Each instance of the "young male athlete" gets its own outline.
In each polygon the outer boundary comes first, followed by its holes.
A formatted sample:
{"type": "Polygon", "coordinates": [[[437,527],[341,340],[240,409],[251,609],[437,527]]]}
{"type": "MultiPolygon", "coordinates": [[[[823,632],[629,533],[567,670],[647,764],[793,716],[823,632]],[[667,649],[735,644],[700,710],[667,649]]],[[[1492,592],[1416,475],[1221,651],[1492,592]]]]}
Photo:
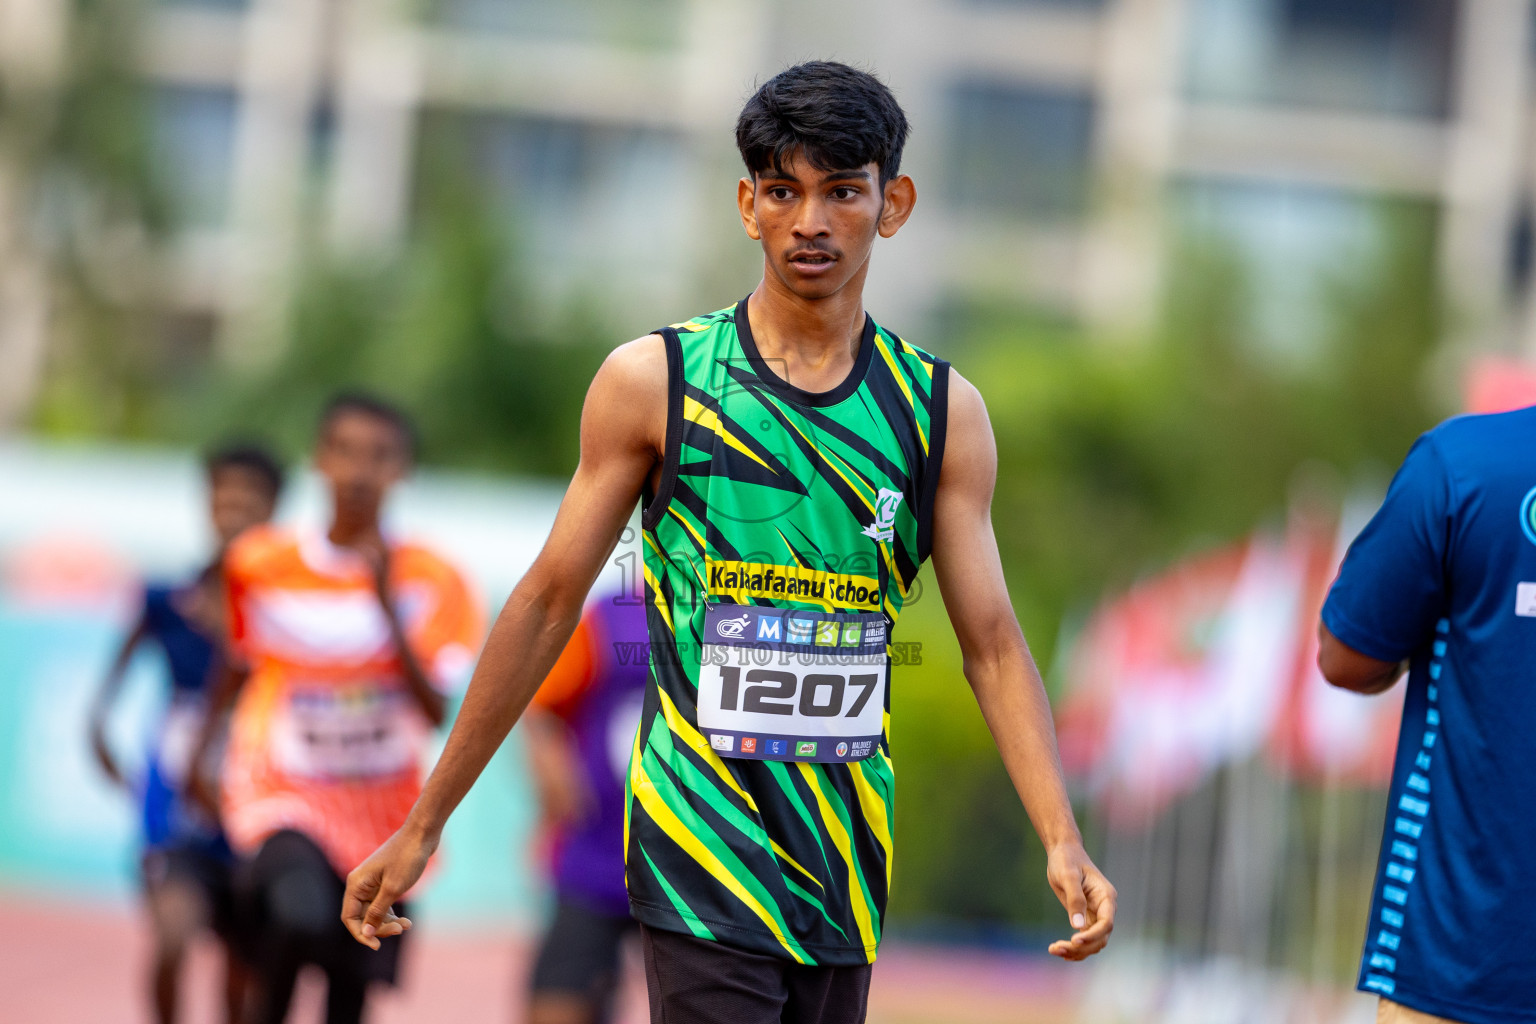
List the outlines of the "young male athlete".
{"type": "MultiPolygon", "coordinates": [[[[178,1019],[179,986],[186,949],[198,932],[210,926],[226,937],[231,925],[231,852],[217,823],[187,798],[188,768],[193,743],[205,724],[209,684],[216,671],[225,632],[222,565],[226,548],[240,533],[271,518],[284,481],[281,467],[265,450],[238,444],[218,450],[205,459],[209,518],[218,547],[206,566],[190,581],[146,585],[139,620],[124,640],[91,710],[90,739],[97,762],[110,780],[133,791],[140,801],[143,848],[141,864],[146,903],[154,933],[151,989],[157,1021],[168,1024],[178,1019]],[[134,654],[143,644],[152,642],[166,659],[171,693],[138,784],[130,784],[107,740],[106,723],[134,654]]],[[[245,969],[231,949],[226,948],[225,1008],[228,1021],[239,1022],[245,993],[245,969]]]]}
{"type": "Polygon", "coordinates": [[[225,565],[232,657],[242,660],[249,674],[229,676],[220,696],[225,704],[238,692],[222,774],[222,818],[232,845],[243,860],[237,880],[238,929],[258,978],[255,1024],[282,1024],[300,966],[315,963],[328,975],[327,1022],[347,1024],[361,1020],[370,982],[394,983],[400,944],[392,942],[384,956],[369,956],[350,940],[330,909],[341,896],[344,876],[403,823],[420,790],[421,766],[430,732],[445,718],[445,689],[468,668],[482,633],[478,606],[460,573],[426,547],[388,537],[380,521],[385,499],[413,463],[413,430],[403,414],[372,396],[346,394],[331,401],[322,417],[313,464],[331,492],[332,518],[326,531],[268,527],[249,531],[231,547],[225,565]]]}
{"type": "Polygon", "coordinates": [[[625,777],[647,685],[647,626],[645,609],[639,597],[619,589],[591,600],[574,633],[522,719],[544,826],[549,833],[557,909],[540,947],[530,982],[528,1024],[600,1024],[611,1018],[619,981],[622,945],[638,928],[629,911],[624,875],[625,777]]]}
{"type": "Polygon", "coordinates": [[[1376,884],[1358,982],[1360,990],[1380,995],[1378,1020],[1390,1024],[1443,1021],[1496,1024],[1536,1021],[1536,781],[1531,769],[1536,710],[1536,411],[1535,407],[1514,412],[1452,419],[1422,436],[1410,451],[1377,514],[1351,546],[1322,612],[1319,666],[1330,683],[1362,693],[1383,693],[1410,669],[1376,884]]]}
{"type": "Polygon", "coordinates": [[[989,516],[997,453],[979,392],[941,361],[878,326],[862,309],[862,291],[875,238],[894,236],[914,209],[915,184],[898,170],[908,122],[889,90],[872,76],[840,64],[813,61],[779,73],[750,98],[737,123],[737,142],[749,173],[737,186],[743,228],[763,246],[764,276],[747,300],[620,346],[597,373],[584,407],[580,461],[543,552],[512,594],[493,629],[445,751],[404,827],[349,877],[342,919],[370,947],[409,927],[389,906],[416,881],[448,817],[514,723],[576,623],[584,597],[641,494],[652,679],[631,758],[626,864],[631,907],[640,924],[655,1021],[862,1021],[891,875],[893,779],[887,644],[922,563],[931,554],[969,680],[1021,799],[1048,851],[1048,877],[1077,932],[1049,948],[1074,960],[1102,949],[1114,920],[1115,891],[1086,855],[1062,783],[1048,701],[1010,605],[989,516]]]}

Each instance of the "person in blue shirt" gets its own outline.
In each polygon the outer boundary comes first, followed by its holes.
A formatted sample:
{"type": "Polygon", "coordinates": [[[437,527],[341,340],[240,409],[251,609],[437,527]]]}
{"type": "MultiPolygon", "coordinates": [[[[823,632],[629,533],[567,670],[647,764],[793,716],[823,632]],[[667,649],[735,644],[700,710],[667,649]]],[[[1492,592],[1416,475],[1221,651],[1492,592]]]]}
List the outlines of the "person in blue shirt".
{"type": "Polygon", "coordinates": [[[1406,699],[1358,988],[1381,997],[1378,1020],[1511,1024],[1536,1021],[1536,780],[1532,752],[1536,745],[1536,412],[1536,408],[1452,419],[1422,436],[1411,449],[1377,514],[1351,546],[1322,611],[1320,670],[1336,686],[1367,694],[1383,692],[1408,671],[1406,699]]]}
{"type": "MultiPolygon", "coordinates": [[[[221,449],[206,459],[210,520],[219,547],[206,567],[188,582],[147,584],[138,621],[124,640],[93,704],[89,733],[93,754],[106,777],[132,794],[140,805],[143,851],[141,863],[144,891],[155,940],[150,982],[158,1022],[170,1024],[177,1019],[179,982],[187,945],[204,926],[226,935],[230,921],[232,856],[218,825],[186,795],[186,767],[204,721],[206,690],[221,661],[224,604],[221,566],[224,548],[243,531],[271,518],[284,478],[279,464],[261,448],[242,444],[221,449]],[[160,650],[167,664],[170,697],[146,755],[141,777],[130,778],[107,742],[107,720],[135,651],[148,642],[160,650]]],[[[245,972],[226,941],[226,1013],[231,1024],[240,1022],[246,987],[245,972]]]]}

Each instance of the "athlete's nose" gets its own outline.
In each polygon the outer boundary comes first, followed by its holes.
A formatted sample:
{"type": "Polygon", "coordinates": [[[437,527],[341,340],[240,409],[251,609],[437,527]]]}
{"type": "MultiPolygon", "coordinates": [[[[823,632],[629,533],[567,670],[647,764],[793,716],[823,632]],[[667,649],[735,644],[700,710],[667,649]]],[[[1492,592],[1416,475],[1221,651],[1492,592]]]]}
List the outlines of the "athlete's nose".
{"type": "Polygon", "coordinates": [[[799,206],[792,230],[795,238],[810,239],[826,237],[830,234],[824,205],[819,199],[812,197],[805,200],[799,206]]]}

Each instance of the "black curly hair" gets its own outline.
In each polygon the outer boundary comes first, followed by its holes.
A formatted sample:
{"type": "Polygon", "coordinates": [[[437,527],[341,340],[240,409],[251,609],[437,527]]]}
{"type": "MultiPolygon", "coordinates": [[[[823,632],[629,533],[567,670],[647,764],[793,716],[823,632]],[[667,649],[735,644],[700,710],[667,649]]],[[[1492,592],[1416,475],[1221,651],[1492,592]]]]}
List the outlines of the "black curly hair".
{"type": "Polygon", "coordinates": [[[745,104],[736,126],[736,142],[748,171],[754,178],[769,169],[782,173],[786,163],[797,153],[820,171],[855,169],[872,162],[878,165],[881,187],[898,173],[902,152],[909,130],[908,119],[889,88],[872,74],[836,61],[810,61],[790,67],[763,84],[745,104]]]}

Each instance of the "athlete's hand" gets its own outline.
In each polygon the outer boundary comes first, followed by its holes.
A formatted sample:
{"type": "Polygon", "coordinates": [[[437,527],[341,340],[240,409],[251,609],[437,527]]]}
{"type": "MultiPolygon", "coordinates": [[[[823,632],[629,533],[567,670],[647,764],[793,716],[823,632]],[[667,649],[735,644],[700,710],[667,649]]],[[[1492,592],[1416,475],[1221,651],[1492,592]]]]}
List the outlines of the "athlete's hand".
{"type": "Polygon", "coordinates": [[[393,905],[417,883],[439,841],[437,834],[427,834],[415,829],[408,822],[348,876],[341,914],[342,922],[356,940],[374,950],[379,949],[381,938],[402,934],[411,927],[411,920],[394,914],[393,905]]]}
{"type": "Polygon", "coordinates": [[[386,611],[392,614],[394,609],[390,583],[391,555],[389,548],[381,538],[367,537],[356,542],[353,548],[364,560],[370,569],[377,597],[386,611]]]}
{"type": "Polygon", "coordinates": [[[186,794],[191,803],[205,813],[210,821],[217,823],[221,821],[221,809],[219,797],[214,784],[200,772],[193,772],[186,782],[186,794]]]}
{"type": "Polygon", "coordinates": [[[103,731],[98,727],[93,726],[90,737],[93,754],[99,766],[110,782],[117,786],[126,790],[132,789],[112,754],[103,731]]]}
{"type": "Polygon", "coordinates": [[[1054,848],[1049,855],[1047,874],[1050,885],[1067,912],[1074,933],[1070,939],[1056,941],[1047,948],[1049,953],[1067,960],[1081,960],[1103,949],[1113,928],[1117,896],[1115,888],[1094,864],[1080,843],[1067,843],[1054,848]]]}

